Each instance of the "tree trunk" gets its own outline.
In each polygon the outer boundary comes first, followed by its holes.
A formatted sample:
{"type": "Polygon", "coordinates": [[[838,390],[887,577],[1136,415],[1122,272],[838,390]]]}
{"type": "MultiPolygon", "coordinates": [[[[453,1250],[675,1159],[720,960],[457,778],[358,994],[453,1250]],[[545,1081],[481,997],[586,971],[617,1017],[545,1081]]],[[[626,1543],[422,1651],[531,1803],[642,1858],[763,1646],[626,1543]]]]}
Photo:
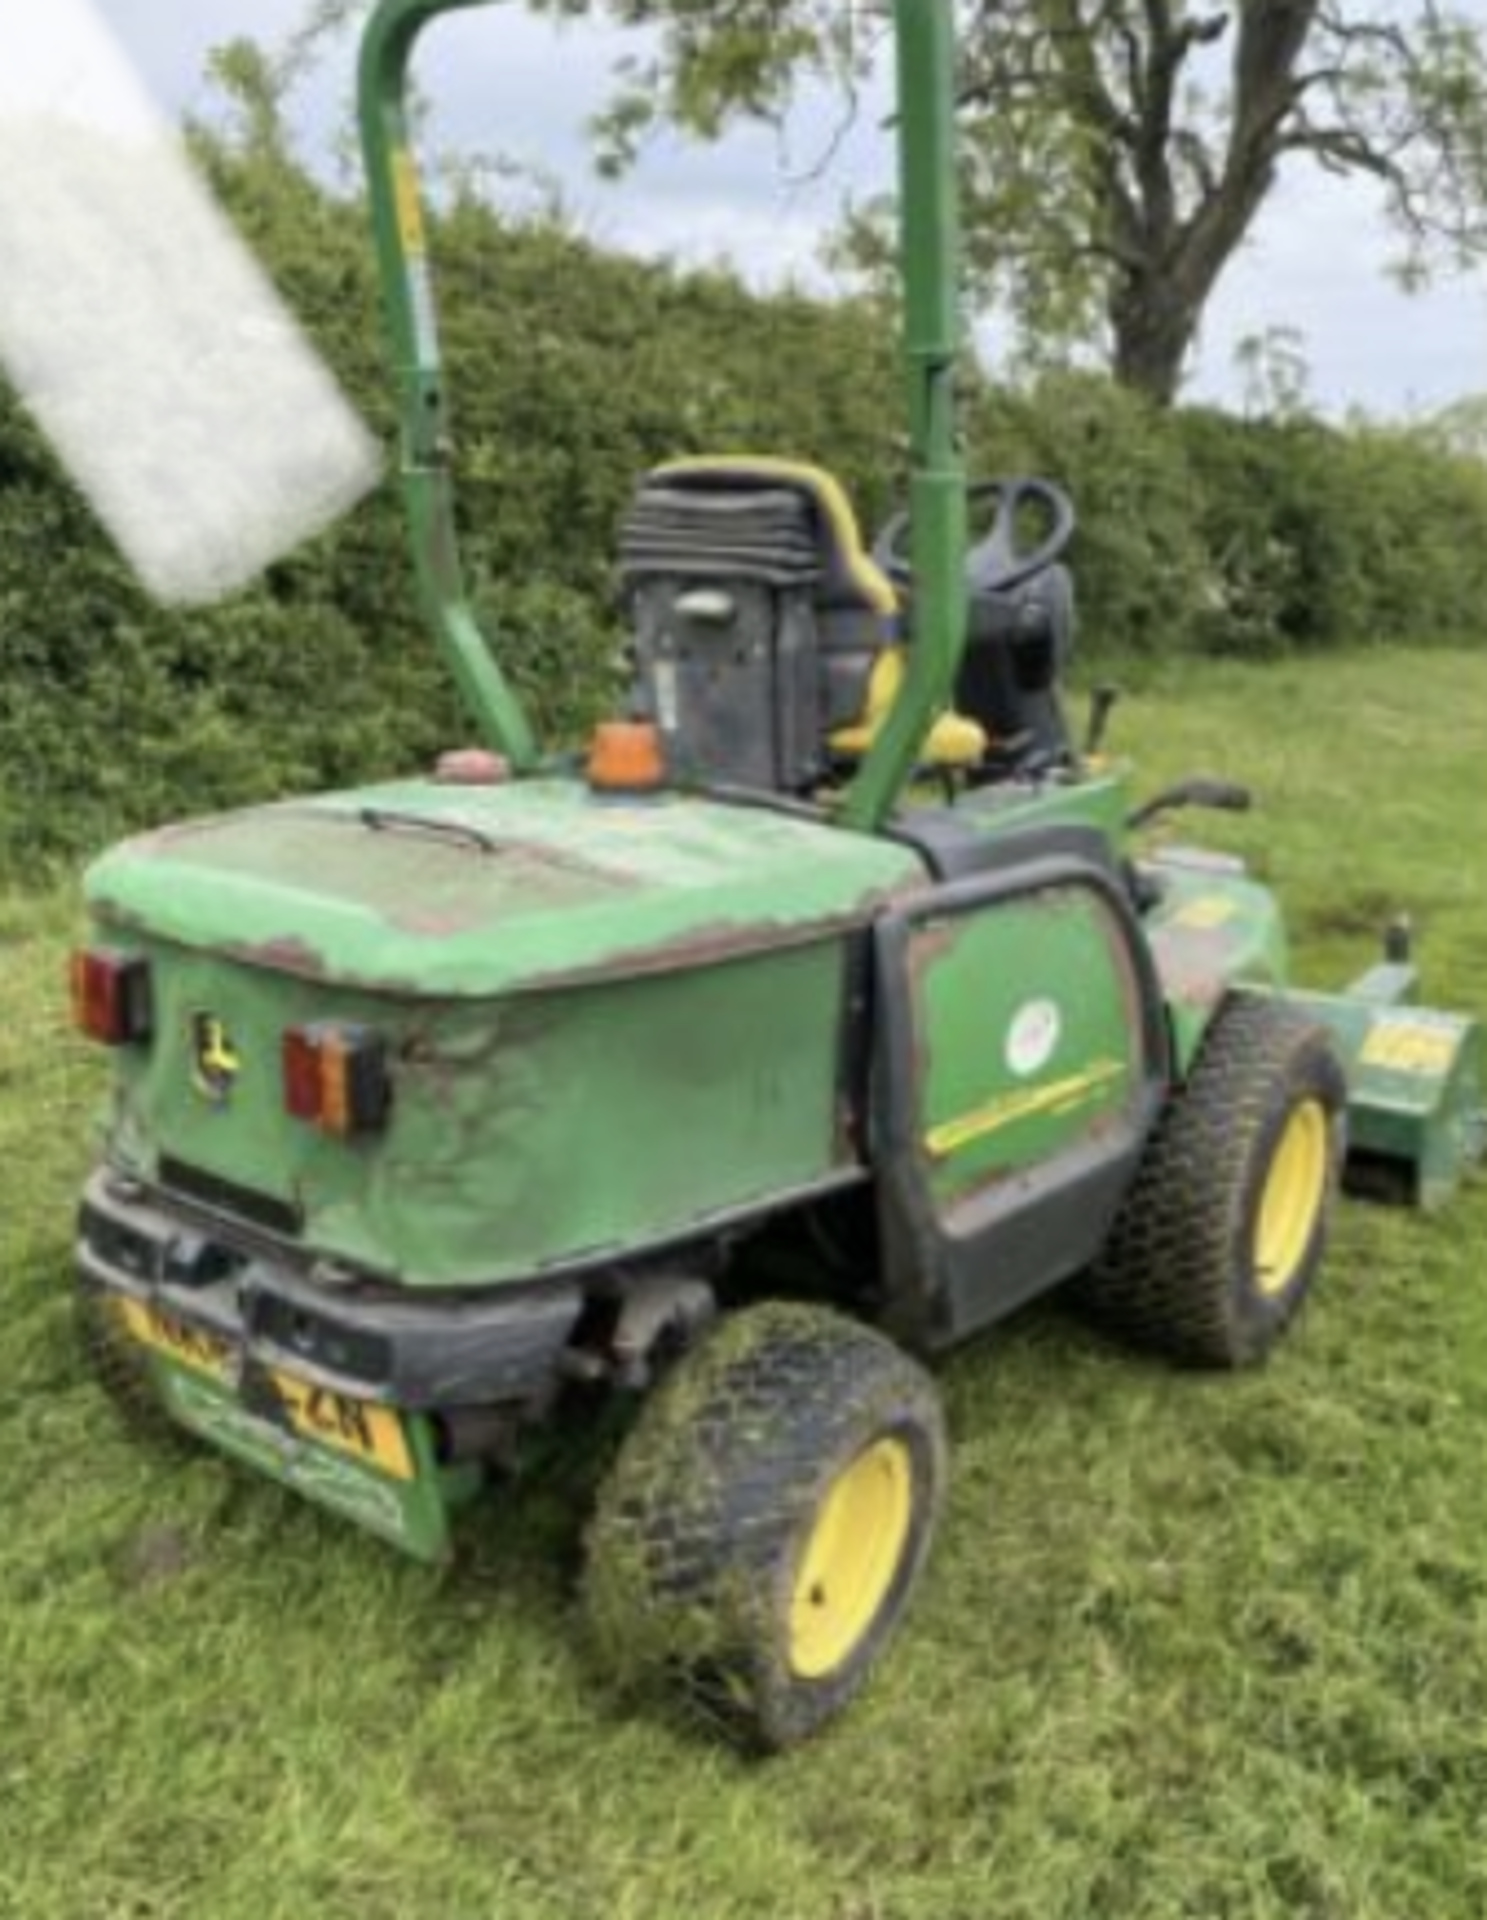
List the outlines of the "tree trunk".
{"type": "Polygon", "coordinates": [[[1191,306],[1172,283],[1172,276],[1159,272],[1143,272],[1124,275],[1114,290],[1110,302],[1110,321],[1114,343],[1113,366],[1116,380],[1165,410],[1177,401],[1188,356],[1195,342],[1201,308],[1191,306]]]}
{"type": "Polygon", "coordinates": [[[1204,22],[1163,0],[1148,0],[1147,21],[1152,40],[1139,86],[1133,84],[1135,118],[1116,123],[1105,186],[1107,216],[1122,257],[1108,301],[1116,378],[1163,409],[1174,405],[1205,309],[1216,285],[1273,186],[1283,126],[1297,99],[1294,74],[1322,0],[1251,0],[1242,9],[1235,68],[1233,123],[1222,158],[1207,156],[1197,170],[1203,192],[1187,210],[1182,209],[1176,184],[1174,127],[1184,66],[1195,46],[1217,39],[1227,28],[1226,14],[1204,22]]]}

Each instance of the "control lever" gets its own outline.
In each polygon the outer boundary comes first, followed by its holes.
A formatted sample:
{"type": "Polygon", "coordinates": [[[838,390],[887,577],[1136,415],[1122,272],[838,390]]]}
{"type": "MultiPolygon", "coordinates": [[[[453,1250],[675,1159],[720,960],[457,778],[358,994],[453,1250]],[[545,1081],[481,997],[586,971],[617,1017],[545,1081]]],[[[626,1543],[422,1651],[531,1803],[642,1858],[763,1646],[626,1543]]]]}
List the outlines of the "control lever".
{"type": "Polygon", "coordinates": [[[1250,811],[1254,804],[1254,796],[1250,789],[1237,784],[1205,777],[1196,777],[1181,782],[1163,791],[1128,816],[1126,825],[1130,831],[1140,830],[1165,813],[1193,807],[1209,810],[1242,813],[1250,811]]]}

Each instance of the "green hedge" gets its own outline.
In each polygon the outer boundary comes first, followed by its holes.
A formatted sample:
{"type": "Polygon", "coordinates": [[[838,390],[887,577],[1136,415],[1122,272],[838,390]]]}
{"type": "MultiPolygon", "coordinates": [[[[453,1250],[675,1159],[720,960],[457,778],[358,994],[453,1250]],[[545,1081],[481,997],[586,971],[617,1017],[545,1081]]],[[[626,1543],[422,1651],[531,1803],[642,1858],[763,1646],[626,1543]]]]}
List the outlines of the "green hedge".
{"type": "MultiPolygon", "coordinates": [[[[509,228],[471,195],[457,193],[435,227],[456,407],[463,526],[473,581],[509,668],[549,735],[572,736],[611,695],[618,649],[610,568],[617,522],[636,474],[670,453],[746,447],[787,451],[835,466],[873,524],[900,495],[905,457],[891,315],[869,303],[824,306],[794,294],[758,300],[723,273],[687,274],[617,258],[550,227],[509,228]]],[[[85,851],[138,822],[416,767],[467,731],[413,615],[396,489],[390,482],[336,532],[274,571],[255,591],[209,613],[166,614],[139,593],[15,404],[0,390],[0,877],[85,851]]],[[[1234,420],[1206,410],[1161,417],[1102,379],[1068,376],[1016,395],[969,383],[966,431],[976,471],[1045,471],[1075,491],[1084,517],[1077,555],[1089,655],[1201,650],[1253,655],[1362,642],[1479,641],[1487,627],[1487,469],[1409,432],[1234,420]]],[[[218,186],[360,404],[391,441],[393,429],[362,210],[329,196],[279,155],[204,150],[218,186]]]]}

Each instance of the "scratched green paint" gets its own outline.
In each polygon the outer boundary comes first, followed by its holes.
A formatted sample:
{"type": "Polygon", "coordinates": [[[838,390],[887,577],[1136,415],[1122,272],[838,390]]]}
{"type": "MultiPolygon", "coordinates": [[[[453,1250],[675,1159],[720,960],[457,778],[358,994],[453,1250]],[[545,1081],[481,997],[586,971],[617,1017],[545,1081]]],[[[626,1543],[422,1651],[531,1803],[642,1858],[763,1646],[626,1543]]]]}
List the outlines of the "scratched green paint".
{"type": "Polygon", "coordinates": [[[1218,1007],[1233,986],[1282,989],[1289,978],[1289,946],[1279,902],[1269,890],[1241,873],[1205,872],[1157,864],[1164,896],[1147,919],[1148,936],[1167,1004],[1176,1068],[1184,1076],[1191,1068],[1218,1007]]]}
{"type": "Polygon", "coordinates": [[[594,797],[580,781],[545,780],[483,790],[413,782],[227,816],[127,842],[92,868],[86,890],[96,911],[120,925],[137,924],[186,947],[246,954],[354,987],[434,997],[490,996],[569,978],[687,965],[690,942],[723,942],[758,949],[814,938],[826,927],[864,920],[897,889],[923,879],[919,861],[906,848],[779,813],[678,796],[628,803],[594,797]]]}
{"type": "Polygon", "coordinates": [[[929,1158],[932,1184],[938,1200],[949,1203],[993,1179],[1055,1159],[1087,1136],[1098,1121],[1129,1106],[1140,1070],[1140,1028],[1131,1020],[1131,992],[1107,909],[1093,894],[1065,890],[928,925],[917,935],[910,965],[914,976],[921,1133],[927,1143],[936,1131],[964,1122],[965,1143],[929,1158]],[[1082,1094],[1054,1102],[1050,1093],[1080,1080],[1088,1084],[1082,1094]]]}
{"type": "Polygon", "coordinates": [[[517,1278],[603,1251],[619,1256],[833,1176],[844,1162],[836,1100],[845,972],[840,945],[830,940],[657,978],[645,977],[484,1001],[423,1002],[352,993],[147,939],[135,943],[154,963],[158,1030],[151,1046],[122,1052],[110,1117],[112,1160],[153,1182],[163,1156],[303,1208],[306,1245],[413,1286],[464,1286],[517,1278]],[[394,1101],[388,1132],[360,1142],[329,1139],[284,1112],[280,1047],[287,1026],[330,1016],[373,1025],[393,1046],[394,1101]],[[206,1099],[192,1074],[192,1020],[205,1009],[224,1021],[243,1066],[226,1102],[206,1099]]]}

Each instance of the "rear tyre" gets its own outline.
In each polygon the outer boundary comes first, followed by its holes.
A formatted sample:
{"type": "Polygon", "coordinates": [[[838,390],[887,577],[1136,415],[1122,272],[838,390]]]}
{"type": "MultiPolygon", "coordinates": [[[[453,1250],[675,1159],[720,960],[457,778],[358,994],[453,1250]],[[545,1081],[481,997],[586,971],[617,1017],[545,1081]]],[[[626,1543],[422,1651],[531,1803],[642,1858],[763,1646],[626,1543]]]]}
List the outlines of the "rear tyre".
{"type": "Polygon", "coordinates": [[[922,1369],[882,1336],[822,1309],[774,1304],[737,1313],[681,1363],[644,1409],[602,1494],[590,1532],[587,1601],[601,1656],[622,1677],[664,1679],[691,1706],[745,1744],[777,1750],[807,1738],[849,1703],[900,1626],[927,1554],[945,1486],[945,1438],[936,1390],[922,1369]]]}
{"type": "Polygon", "coordinates": [[[165,1412],[154,1384],[150,1360],[145,1349],[124,1331],[108,1291],[82,1274],[75,1281],[73,1308],[75,1340],[85,1368],[105,1394],[124,1425],[134,1434],[156,1440],[179,1437],[179,1431],[165,1412]]]}
{"type": "Polygon", "coordinates": [[[1102,1256],[1081,1290],[1095,1316],[1191,1365],[1235,1369],[1262,1361],[1285,1332],[1310,1290],[1323,1255],[1344,1152],[1346,1084],[1326,1031],[1293,1009],[1264,998],[1236,997],[1220,1010],[1188,1082],[1169,1102],[1102,1256]]]}

